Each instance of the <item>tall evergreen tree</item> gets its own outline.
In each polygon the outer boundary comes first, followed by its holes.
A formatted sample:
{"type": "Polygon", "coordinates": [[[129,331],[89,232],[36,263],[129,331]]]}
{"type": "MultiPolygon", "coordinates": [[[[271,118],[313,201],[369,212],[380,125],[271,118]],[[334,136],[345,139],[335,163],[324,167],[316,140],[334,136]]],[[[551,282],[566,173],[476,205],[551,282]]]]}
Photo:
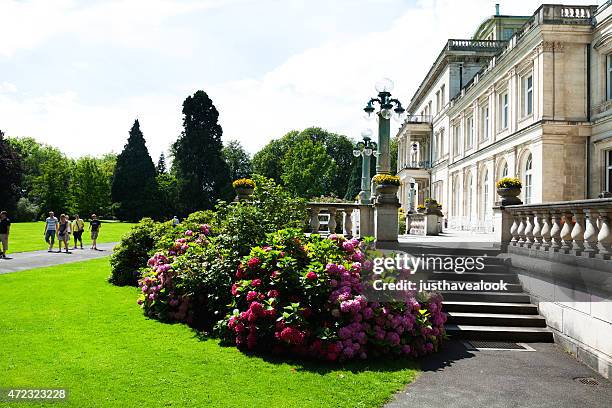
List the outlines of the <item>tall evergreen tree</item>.
{"type": "Polygon", "coordinates": [[[157,171],[146,146],[145,140],[139,126],[139,121],[136,119],[129,133],[129,137],[124,149],[117,158],[111,189],[111,194],[116,216],[122,220],[137,221],[144,216],[153,217],[157,216],[156,205],[156,177],[157,171]]]}
{"type": "Polygon", "coordinates": [[[183,123],[184,129],[177,141],[172,145],[173,161],[173,172],[178,181],[179,201],[183,215],[199,210],[211,209],[218,199],[229,199],[231,195],[231,190],[229,170],[222,154],[222,129],[218,122],[219,113],[208,96],[203,90],[198,90],[195,94],[186,98],[183,104],[183,123]]]}
{"type": "Polygon", "coordinates": [[[1,210],[13,211],[20,196],[20,189],[23,172],[22,161],[19,155],[4,139],[4,134],[0,129],[0,202],[1,210]]]}
{"type": "Polygon", "coordinates": [[[167,173],[167,170],[165,158],[165,154],[162,152],[160,155],[156,168],[158,175],[164,174],[167,173]]]}

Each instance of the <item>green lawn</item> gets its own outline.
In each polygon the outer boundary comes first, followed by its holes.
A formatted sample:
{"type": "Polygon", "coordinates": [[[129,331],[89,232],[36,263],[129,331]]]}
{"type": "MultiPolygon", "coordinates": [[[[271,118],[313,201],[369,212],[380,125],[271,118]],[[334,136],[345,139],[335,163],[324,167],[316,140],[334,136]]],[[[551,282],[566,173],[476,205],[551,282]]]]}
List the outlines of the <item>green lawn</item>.
{"type": "MultiPolygon", "coordinates": [[[[109,272],[108,258],[0,275],[0,387],[67,388],[70,394],[67,403],[47,405],[76,407],[105,406],[129,407],[138,406],[260,407],[367,407],[380,406],[418,374],[415,363],[400,359],[351,363],[343,367],[313,362],[304,364],[243,354],[233,347],[220,347],[215,339],[201,339],[189,328],[180,324],[166,324],[144,318],[135,301],[137,289],[130,287],[116,287],[105,282],[109,272]]],[[[17,407],[29,406],[20,402],[17,407]]]]}
{"type": "MultiPolygon", "coordinates": [[[[12,223],[11,227],[9,243],[9,253],[30,251],[47,249],[48,247],[44,239],[44,230],[45,226],[44,222],[28,222],[24,223],[12,223]]],[[[132,227],[135,223],[113,222],[103,221],[98,240],[99,243],[119,241],[122,235],[132,227]]],[[[84,246],[91,246],[90,234],[88,230],[89,226],[87,221],[85,225],[86,230],[83,235],[83,240],[84,246]]],[[[70,246],[74,243],[71,236],[70,246]]],[[[54,249],[57,249],[57,238],[54,249]]]]}

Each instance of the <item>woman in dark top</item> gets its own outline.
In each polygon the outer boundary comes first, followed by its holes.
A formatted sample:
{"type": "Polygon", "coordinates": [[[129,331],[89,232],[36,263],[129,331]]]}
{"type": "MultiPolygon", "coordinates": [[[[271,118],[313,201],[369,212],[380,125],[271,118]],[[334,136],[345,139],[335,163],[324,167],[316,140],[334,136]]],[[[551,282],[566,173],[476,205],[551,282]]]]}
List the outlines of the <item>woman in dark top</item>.
{"type": "Polygon", "coordinates": [[[71,229],[70,227],[70,223],[67,218],[65,214],[61,214],[60,219],[58,233],[58,241],[59,251],[61,254],[61,247],[63,242],[64,244],[66,254],[69,253],[68,249],[68,245],[70,234],[71,229]]]}

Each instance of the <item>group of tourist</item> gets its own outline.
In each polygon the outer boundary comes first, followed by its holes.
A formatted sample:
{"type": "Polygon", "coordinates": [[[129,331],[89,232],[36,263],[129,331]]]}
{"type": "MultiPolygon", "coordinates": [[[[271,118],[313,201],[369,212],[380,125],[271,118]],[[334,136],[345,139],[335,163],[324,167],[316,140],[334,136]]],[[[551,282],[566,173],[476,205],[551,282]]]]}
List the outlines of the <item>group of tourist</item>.
{"type": "MultiPolygon", "coordinates": [[[[71,223],[69,215],[61,214],[59,220],[54,216],[54,212],[51,211],[45,221],[45,228],[44,232],[45,240],[49,246],[48,252],[53,252],[53,248],[56,236],[58,239],[58,252],[62,252],[62,243],[67,254],[69,250],[70,235],[72,234],[74,241],[74,245],[73,249],[77,249],[77,244],[80,244],[80,249],[83,249],[82,235],[85,230],[85,223],[77,214],[71,223]]],[[[91,250],[98,250],[97,245],[97,241],[101,225],[101,221],[97,219],[97,215],[92,213],[89,228],[91,235],[92,245],[91,250]]]]}
{"type": "MultiPolygon", "coordinates": [[[[59,220],[55,216],[53,211],[50,211],[45,221],[44,238],[48,246],[48,252],[52,252],[57,237],[58,243],[58,252],[62,252],[62,245],[66,253],[69,253],[70,238],[72,234],[74,242],[73,249],[77,249],[80,244],[80,249],[83,249],[83,243],[82,236],[85,231],[85,223],[77,214],[71,222],[69,215],[61,214],[59,220]]],[[[0,211],[0,243],[1,247],[0,258],[6,258],[8,247],[11,222],[6,211],[0,211]]],[[[91,234],[92,245],[91,250],[98,250],[97,245],[97,241],[101,226],[101,221],[97,218],[96,214],[92,214],[89,224],[89,230],[91,234]]]]}

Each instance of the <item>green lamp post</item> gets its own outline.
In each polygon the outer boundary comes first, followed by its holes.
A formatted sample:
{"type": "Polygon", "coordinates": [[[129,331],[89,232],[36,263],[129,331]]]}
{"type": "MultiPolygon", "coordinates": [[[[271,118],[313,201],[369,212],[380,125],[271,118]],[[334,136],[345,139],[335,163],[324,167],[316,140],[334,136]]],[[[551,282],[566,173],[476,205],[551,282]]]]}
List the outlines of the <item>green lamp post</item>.
{"type": "Polygon", "coordinates": [[[400,101],[391,97],[391,91],[394,85],[392,81],[388,78],[384,78],[377,82],[375,87],[378,94],[378,98],[373,98],[368,101],[367,105],[364,109],[366,119],[370,120],[375,118],[375,109],[374,105],[378,102],[379,110],[376,114],[378,117],[378,144],[379,154],[377,158],[376,170],[378,174],[390,174],[390,120],[392,116],[398,121],[402,120],[406,111],[402,106],[400,101]]]}
{"type": "Polygon", "coordinates": [[[359,194],[359,200],[361,204],[369,204],[371,196],[370,171],[370,158],[372,155],[376,155],[377,146],[376,142],[371,141],[372,131],[371,129],[365,129],[362,133],[363,142],[358,142],[353,152],[354,157],[362,156],[362,167],[361,190],[359,194]]]}

